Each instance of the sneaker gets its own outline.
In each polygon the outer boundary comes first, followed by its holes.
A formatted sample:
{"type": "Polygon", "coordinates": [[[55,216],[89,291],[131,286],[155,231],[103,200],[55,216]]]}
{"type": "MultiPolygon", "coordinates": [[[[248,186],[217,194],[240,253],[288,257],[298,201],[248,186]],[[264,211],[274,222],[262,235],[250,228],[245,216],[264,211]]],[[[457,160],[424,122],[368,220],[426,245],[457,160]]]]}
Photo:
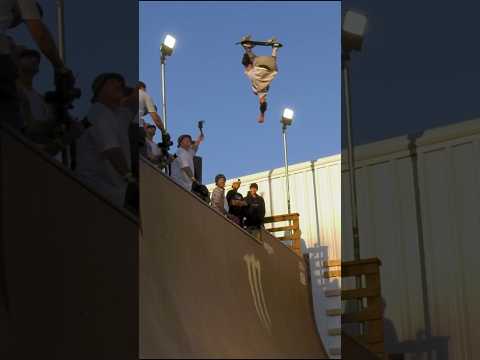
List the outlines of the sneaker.
{"type": "Polygon", "coordinates": [[[240,43],[247,41],[251,41],[251,35],[245,35],[247,36],[243,36],[240,41],[240,43]]]}
{"type": "Polygon", "coordinates": [[[273,37],[271,38],[267,40],[266,39],[266,43],[268,43],[273,46],[276,42],[277,44],[277,40],[276,37],[273,37]]]}

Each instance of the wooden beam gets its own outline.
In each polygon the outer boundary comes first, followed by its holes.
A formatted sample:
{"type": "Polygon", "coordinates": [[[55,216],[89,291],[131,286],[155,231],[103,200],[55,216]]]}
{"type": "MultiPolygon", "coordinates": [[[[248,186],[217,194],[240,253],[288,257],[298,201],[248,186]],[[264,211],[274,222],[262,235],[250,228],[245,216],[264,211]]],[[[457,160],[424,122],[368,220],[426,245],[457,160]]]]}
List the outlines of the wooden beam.
{"type": "Polygon", "coordinates": [[[333,329],[328,329],[328,335],[331,336],[340,336],[341,334],[341,328],[335,328],[333,329]]]}
{"type": "Polygon", "coordinates": [[[267,231],[272,232],[284,231],[289,230],[293,230],[295,229],[294,225],[290,225],[288,226],[277,227],[273,228],[267,229],[267,231]]]}
{"type": "Polygon", "coordinates": [[[368,258],[370,259],[365,259],[348,261],[344,261],[342,262],[342,266],[358,265],[369,264],[375,264],[379,266],[383,265],[382,264],[381,261],[377,258],[368,258]]]}
{"type": "Polygon", "coordinates": [[[326,278],[337,278],[342,276],[342,271],[340,270],[331,270],[329,271],[325,271],[323,275],[325,279],[326,278]]]}
{"type": "Polygon", "coordinates": [[[379,273],[379,269],[378,264],[373,263],[363,264],[352,264],[347,266],[343,263],[342,262],[343,277],[350,277],[369,274],[374,274],[379,273]]]}
{"type": "Polygon", "coordinates": [[[282,237],[278,237],[276,238],[280,241],[293,241],[293,238],[289,236],[284,236],[282,237]]]}
{"type": "Polygon", "coordinates": [[[298,213],[294,213],[289,215],[288,214],[282,215],[278,215],[269,217],[265,217],[264,220],[265,223],[277,222],[284,221],[293,220],[299,217],[299,215],[298,213]]]}
{"type": "Polygon", "coordinates": [[[327,290],[324,292],[326,297],[336,297],[341,296],[341,289],[330,289],[332,290],[327,290]]]}
{"type": "Polygon", "coordinates": [[[360,298],[371,297],[379,296],[381,295],[380,290],[380,288],[362,288],[360,289],[354,289],[342,290],[341,292],[341,296],[342,300],[348,300],[360,298]]]}
{"type": "Polygon", "coordinates": [[[341,266],[341,260],[327,260],[329,261],[324,261],[323,264],[324,267],[337,267],[341,266]]]}
{"type": "Polygon", "coordinates": [[[380,306],[370,306],[358,312],[352,313],[342,314],[342,323],[349,323],[362,322],[374,320],[382,320],[382,310],[380,306]]]}
{"type": "Polygon", "coordinates": [[[326,310],[326,315],[329,316],[341,316],[342,314],[342,309],[340,308],[336,308],[338,309],[330,309],[326,310]]]}

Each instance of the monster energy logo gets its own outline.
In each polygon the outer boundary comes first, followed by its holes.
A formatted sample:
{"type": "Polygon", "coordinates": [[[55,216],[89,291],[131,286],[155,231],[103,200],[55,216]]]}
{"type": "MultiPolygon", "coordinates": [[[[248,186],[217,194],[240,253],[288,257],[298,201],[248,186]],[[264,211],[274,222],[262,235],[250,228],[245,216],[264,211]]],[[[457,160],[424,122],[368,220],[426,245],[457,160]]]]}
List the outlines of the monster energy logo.
{"type": "Polygon", "coordinates": [[[260,320],[265,329],[270,332],[271,330],[271,321],[270,317],[265,300],[262,283],[260,261],[253,255],[245,255],[244,260],[246,263],[248,271],[248,277],[252,296],[255,307],[260,320]]]}

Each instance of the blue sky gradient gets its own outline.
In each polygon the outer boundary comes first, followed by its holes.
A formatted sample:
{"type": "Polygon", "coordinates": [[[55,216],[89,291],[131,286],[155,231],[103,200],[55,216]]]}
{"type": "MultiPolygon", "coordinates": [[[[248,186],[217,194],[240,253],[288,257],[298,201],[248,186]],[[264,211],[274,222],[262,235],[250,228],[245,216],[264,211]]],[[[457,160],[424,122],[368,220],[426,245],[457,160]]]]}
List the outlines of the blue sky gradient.
{"type": "MultiPolygon", "coordinates": [[[[224,173],[228,178],[245,175],[278,167],[283,165],[283,152],[280,119],[283,108],[290,107],[295,110],[295,121],[288,131],[290,164],[315,159],[340,152],[341,114],[340,103],[340,2],[187,2],[162,2],[140,2],[139,33],[140,79],[147,83],[148,90],[161,110],[159,46],[168,32],[177,38],[175,53],[167,61],[167,109],[168,129],[174,139],[184,133],[198,134],[196,126],[198,120],[205,120],[206,139],[198,154],[204,158],[203,183],[211,183],[216,173],[224,173]],[[266,39],[275,35],[285,46],[279,50],[278,61],[279,73],[271,86],[265,124],[259,125],[256,121],[258,113],[258,100],[253,94],[241,64],[242,48],[234,44],[244,34],[251,34],[254,39],[266,39]]],[[[271,47],[255,47],[256,54],[271,54],[271,47]]]]}

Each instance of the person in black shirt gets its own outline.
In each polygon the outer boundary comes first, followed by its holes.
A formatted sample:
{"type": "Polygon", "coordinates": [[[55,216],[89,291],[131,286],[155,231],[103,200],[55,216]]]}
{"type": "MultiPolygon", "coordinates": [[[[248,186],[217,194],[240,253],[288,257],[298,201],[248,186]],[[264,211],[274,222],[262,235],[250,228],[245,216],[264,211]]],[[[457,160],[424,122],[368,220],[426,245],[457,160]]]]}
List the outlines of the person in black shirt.
{"type": "Polygon", "coordinates": [[[265,204],[264,200],[261,196],[257,194],[258,186],[255,182],[250,185],[250,190],[245,200],[248,205],[246,212],[246,218],[245,225],[249,231],[261,229],[263,225],[265,216],[265,204]]]}
{"type": "Polygon", "coordinates": [[[245,215],[245,209],[247,204],[244,200],[242,195],[238,191],[241,184],[240,178],[232,183],[232,189],[227,193],[226,197],[229,209],[229,218],[233,221],[238,225],[243,227],[243,219],[245,215]]]}

